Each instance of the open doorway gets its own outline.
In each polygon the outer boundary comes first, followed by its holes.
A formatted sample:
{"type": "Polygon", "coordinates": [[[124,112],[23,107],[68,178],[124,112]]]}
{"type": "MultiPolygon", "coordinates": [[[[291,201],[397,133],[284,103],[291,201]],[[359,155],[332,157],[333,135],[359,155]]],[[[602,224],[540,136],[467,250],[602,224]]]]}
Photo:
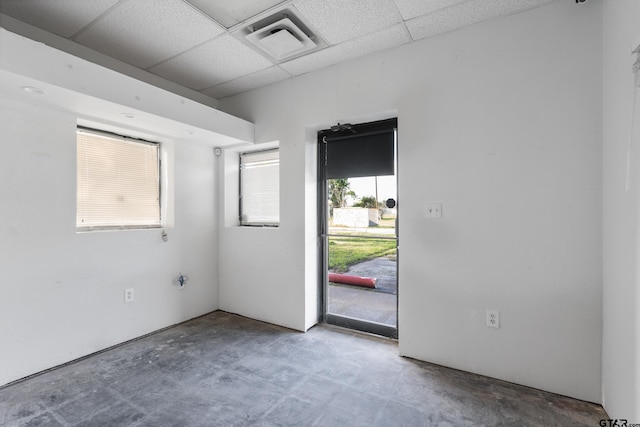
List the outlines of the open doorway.
{"type": "Polygon", "coordinates": [[[398,258],[396,154],[397,146],[397,119],[390,119],[371,123],[352,125],[338,125],[318,133],[319,156],[319,218],[322,247],[321,273],[322,279],[323,322],[394,338],[397,337],[398,282],[397,267],[398,258]]]}

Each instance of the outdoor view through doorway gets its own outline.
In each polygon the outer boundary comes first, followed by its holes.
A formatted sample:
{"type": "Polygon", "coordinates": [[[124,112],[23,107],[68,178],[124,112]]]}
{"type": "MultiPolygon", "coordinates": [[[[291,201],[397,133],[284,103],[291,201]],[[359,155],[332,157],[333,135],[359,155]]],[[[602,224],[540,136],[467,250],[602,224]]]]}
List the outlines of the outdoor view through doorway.
{"type": "Polygon", "coordinates": [[[324,295],[323,320],[328,323],[391,337],[397,337],[397,307],[398,285],[397,275],[398,243],[396,226],[397,222],[396,141],[396,119],[359,125],[339,125],[319,133],[321,213],[321,231],[323,246],[322,274],[324,295]]]}

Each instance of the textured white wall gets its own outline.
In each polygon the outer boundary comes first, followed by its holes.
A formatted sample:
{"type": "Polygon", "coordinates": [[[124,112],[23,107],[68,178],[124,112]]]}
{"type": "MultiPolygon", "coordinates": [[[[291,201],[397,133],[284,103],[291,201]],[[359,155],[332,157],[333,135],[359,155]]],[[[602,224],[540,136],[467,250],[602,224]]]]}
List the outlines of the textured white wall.
{"type": "Polygon", "coordinates": [[[601,3],[597,1],[578,7],[574,2],[562,1],[517,15],[491,21],[342,64],[220,101],[221,109],[256,123],[256,142],[279,140],[281,152],[281,228],[273,231],[228,227],[220,231],[220,308],[302,330],[314,324],[317,287],[316,259],[317,253],[314,167],[315,132],[337,122],[359,122],[398,115],[399,124],[400,305],[399,322],[401,354],[591,401],[600,402],[602,310],[601,227],[602,49],[601,3]],[[434,201],[444,203],[444,219],[425,220],[423,204],[434,201]],[[484,327],[486,309],[500,310],[502,327],[497,330],[484,327]]]}
{"type": "Polygon", "coordinates": [[[635,89],[632,65],[637,57],[629,53],[640,44],[640,3],[633,0],[603,1],[603,65],[604,146],[603,189],[604,254],[603,391],[605,408],[612,418],[627,418],[631,422],[640,422],[640,296],[638,251],[640,226],[638,215],[640,199],[640,113],[640,106],[632,120],[634,96],[640,98],[640,89],[635,89]],[[628,192],[627,187],[627,159],[631,128],[633,122],[634,137],[628,192]]]}
{"type": "Polygon", "coordinates": [[[59,111],[0,97],[0,200],[0,296],[0,385],[144,334],[217,309],[217,261],[214,156],[211,146],[200,144],[175,144],[174,151],[175,228],[168,229],[169,241],[163,244],[160,230],[101,232],[77,234],[75,229],[76,153],[75,141],[76,117],[59,111]],[[180,291],[172,282],[180,271],[190,277],[187,288],[180,291]],[[125,288],[135,288],[135,302],[124,304],[125,288]]]}

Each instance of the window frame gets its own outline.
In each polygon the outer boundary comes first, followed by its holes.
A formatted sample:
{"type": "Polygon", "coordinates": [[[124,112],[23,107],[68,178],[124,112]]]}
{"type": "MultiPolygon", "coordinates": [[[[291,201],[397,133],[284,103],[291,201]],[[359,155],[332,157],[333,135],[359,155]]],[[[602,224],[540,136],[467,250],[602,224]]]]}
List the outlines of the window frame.
{"type": "Polygon", "coordinates": [[[163,184],[162,143],[142,138],[138,138],[114,132],[78,125],[76,128],[76,157],[78,154],[78,137],[80,133],[91,134],[100,137],[114,139],[139,144],[151,146],[156,149],[157,167],[158,211],[158,223],[120,225],[79,225],[78,220],[78,214],[79,200],[78,195],[80,182],[76,170],[76,232],[81,233],[99,231],[113,231],[136,230],[155,229],[164,228],[163,207],[163,184]]]}
{"type": "Polygon", "coordinates": [[[254,227],[277,228],[280,226],[280,207],[278,202],[278,216],[277,221],[269,222],[271,221],[245,221],[243,218],[243,203],[244,199],[243,190],[243,169],[243,159],[245,156],[256,155],[264,153],[274,152],[278,152],[278,200],[279,202],[280,184],[279,180],[280,176],[280,150],[278,146],[273,148],[268,148],[263,150],[247,151],[238,153],[239,181],[238,184],[238,219],[240,227],[254,227]]]}

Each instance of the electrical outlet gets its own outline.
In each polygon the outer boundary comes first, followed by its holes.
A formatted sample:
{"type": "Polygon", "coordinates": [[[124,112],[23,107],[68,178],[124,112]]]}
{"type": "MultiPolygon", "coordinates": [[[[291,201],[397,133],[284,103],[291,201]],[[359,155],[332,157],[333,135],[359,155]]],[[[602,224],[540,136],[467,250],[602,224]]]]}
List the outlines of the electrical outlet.
{"type": "Polygon", "coordinates": [[[442,204],[440,203],[428,203],[426,204],[425,205],[425,214],[426,218],[442,218],[442,204]]]}
{"type": "Polygon", "coordinates": [[[135,297],[133,288],[128,288],[130,289],[125,289],[124,296],[124,302],[126,303],[133,302],[135,297]]]}
{"type": "Polygon", "coordinates": [[[500,326],[499,312],[494,310],[487,310],[486,315],[486,326],[489,327],[495,328],[499,328],[500,326]]]}

